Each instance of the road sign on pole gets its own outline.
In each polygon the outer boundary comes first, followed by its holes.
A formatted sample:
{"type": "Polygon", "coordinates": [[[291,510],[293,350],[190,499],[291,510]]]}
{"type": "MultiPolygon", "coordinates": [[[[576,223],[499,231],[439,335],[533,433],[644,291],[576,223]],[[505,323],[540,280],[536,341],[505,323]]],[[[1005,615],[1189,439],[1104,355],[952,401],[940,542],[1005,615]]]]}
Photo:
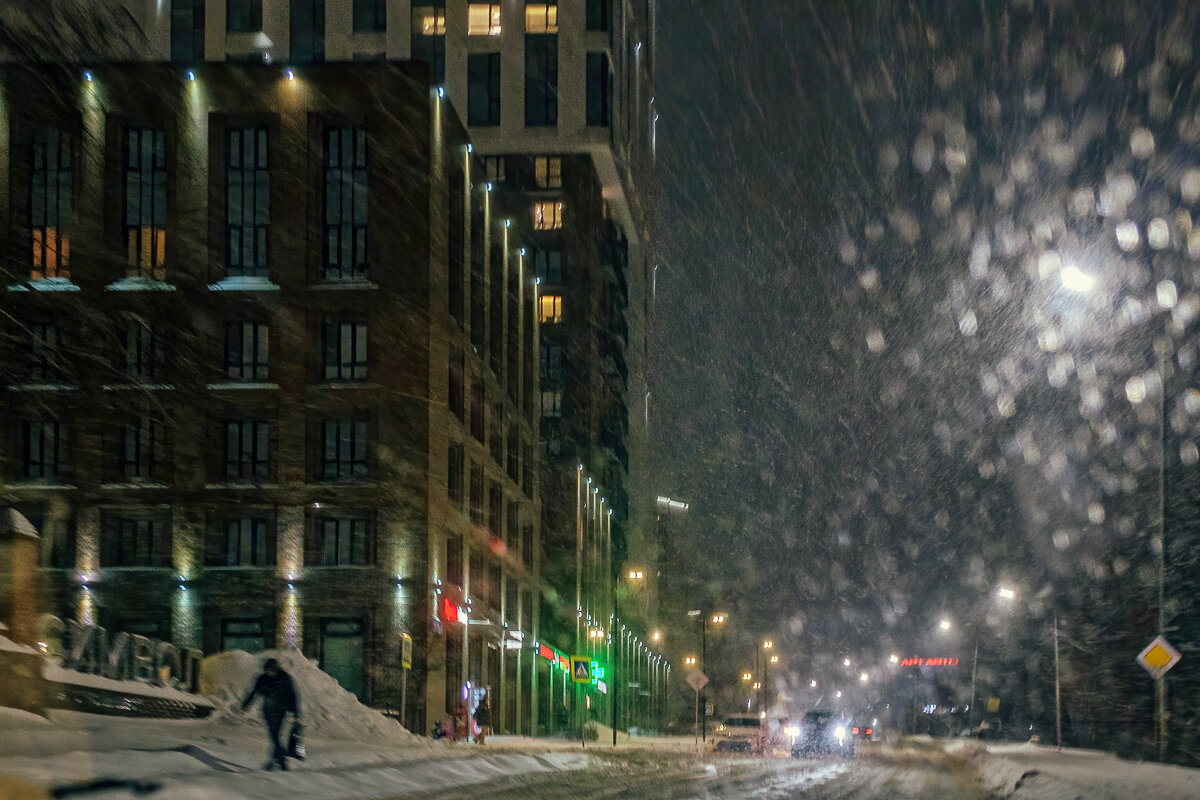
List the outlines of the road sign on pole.
{"type": "Polygon", "coordinates": [[[1181,660],[1181,655],[1164,637],[1158,636],[1136,657],[1137,662],[1147,670],[1153,678],[1157,679],[1161,677],[1181,660]]]}
{"type": "Polygon", "coordinates": [[[686,678],[687,683],[697,692],[701,691],[709,682],[708,678],[700,669],[692,669],[688,674],[686,678]]]}
{"type": "Polygon", "coordinates": [[[572,680],[576,683],[591,683],[593,671],[592,662],[589,656],[582,656],[574,655],[570,657],[570,665],[572,680]]]}

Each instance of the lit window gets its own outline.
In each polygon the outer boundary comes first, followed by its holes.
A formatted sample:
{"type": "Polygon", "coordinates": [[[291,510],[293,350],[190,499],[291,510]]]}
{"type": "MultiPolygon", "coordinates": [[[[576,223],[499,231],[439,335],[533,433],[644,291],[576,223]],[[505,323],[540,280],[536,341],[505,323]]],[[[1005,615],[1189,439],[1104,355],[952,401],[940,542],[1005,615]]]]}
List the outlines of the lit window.
{"type": "Polygon", "coordinates": [[[561,157],[536,157],[535,162],[535,177],[536,185],[540,188],[561,188],[562,184],[561,169],[561,157]]]}
{"type": "Polygon", "coordinates": [[[65,229],[69,225],[71,209],[72,169],[71,140],[69,134],[55,129],[38,129],[33,136],[30,171],[30,224],[32,247],[32,280],[55,277],[69,279],[69,233],[65,229]]]}
{"type": "Polygon", "coordinates": [[[558,323],[562,321],[562,295],[547,294],[540,297],[540,321],[543,323],[558,323]]]}
{"type": "Polygon", "coordinates": [[[445,6],[419,6],[413,8],[414,22],[414,30],[425,36],[445,35],[445,6]]]}
{"type": "Polygon", "coordinates": [[[558,33],[557,4],[549,3],[526,3],[526,33],[558,33]]]}
{"type": "Polygon", "coordinates": [[[535,203],[533,209],[534,230],[554,230],[562,228],[563,201],[545,201],[535,203]]]}
{"type": "Polygon", "coordinates": [[[468,7],[468,35],[484,35],[497,36],[501,34],[501,7],[499,3],[470,3],[468,7]]]}
{"type": "Polygon", "coordinates": [[[166,175],[165,134],[162,130],[131,128],[126,131],[125,162],[125,225],[127,249],[127,276],[164,280],[166,222],[166,175]]]}

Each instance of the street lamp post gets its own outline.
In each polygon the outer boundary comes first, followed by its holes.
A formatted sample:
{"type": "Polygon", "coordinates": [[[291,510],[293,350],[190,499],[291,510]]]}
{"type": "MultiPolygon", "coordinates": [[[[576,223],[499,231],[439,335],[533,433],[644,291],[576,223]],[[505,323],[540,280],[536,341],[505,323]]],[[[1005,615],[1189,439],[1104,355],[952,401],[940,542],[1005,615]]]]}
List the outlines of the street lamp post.
{"type": "MultiPolygon", "coordinates": [[[[713,624],[723,624],[726,619],[726,615],[722,613],[709,614],[702,609],[688,611],[688,616],[695,616],[700,618],[702,639],[701,658],[700,666],[702,670],[707,669],[707,654],[706,639],[707,626],[710,616],[713,624]]],[[[706,741],[706,720],[707,714],[699,714],[699,705],[706,702],[704,696],[698,693],[697,700],[697,714],[700,718],[699,722],[702,742],[706,741]]]]}

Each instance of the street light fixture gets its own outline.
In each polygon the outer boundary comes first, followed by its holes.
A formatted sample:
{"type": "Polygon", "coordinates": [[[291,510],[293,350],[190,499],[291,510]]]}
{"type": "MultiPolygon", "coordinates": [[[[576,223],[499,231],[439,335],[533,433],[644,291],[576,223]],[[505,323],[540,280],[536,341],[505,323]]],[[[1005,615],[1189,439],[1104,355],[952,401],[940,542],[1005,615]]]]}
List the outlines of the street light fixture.
{"type": "Polygon", "coordinates": [[[769,659],[769,663],[774,664],[778,663],[780,659],[778,655],[772,655],[769,659]]]}
{"type": "Polygon", "coordinates": [[[952,627],[950,621],[946,619],[941,619],[938,624],[940,631],[948,631],[952,627]]]}
{"type": "Polygon", "coordinates": [[[745,681],[750,681],[753,677],[751,673],[750,672],[746,672],[742,674],[742,680],[745,681]]]}
{"type": "Polygon", "coordinates": [[[685,666],[691,666],[696,664],[697,660],[695,656],[685,656],[683,662],[685,666]]]}

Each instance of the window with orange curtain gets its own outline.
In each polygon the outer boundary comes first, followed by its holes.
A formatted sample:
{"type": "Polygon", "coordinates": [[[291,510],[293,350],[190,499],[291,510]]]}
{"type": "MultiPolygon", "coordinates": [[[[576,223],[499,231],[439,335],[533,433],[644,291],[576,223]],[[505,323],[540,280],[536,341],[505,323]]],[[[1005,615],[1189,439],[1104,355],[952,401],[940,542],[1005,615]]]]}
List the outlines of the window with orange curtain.
{"type": "Polygon", "coordinates": [[[146,128],[128,128],[126,132],[124,154],[125,182],[125,222],[127,257],[127,276],[161,280],[165,279],[166,203],[166,160],[164,131],[146,128]]]}
{"type": "Polygon", "coordinates": [[[34,131],[31,148],[30,183],[31,279],[70,278],[69,263],[69,229],[72,193],[72,144],[70,134],[54,128],[43,128],[34,131]]]}

